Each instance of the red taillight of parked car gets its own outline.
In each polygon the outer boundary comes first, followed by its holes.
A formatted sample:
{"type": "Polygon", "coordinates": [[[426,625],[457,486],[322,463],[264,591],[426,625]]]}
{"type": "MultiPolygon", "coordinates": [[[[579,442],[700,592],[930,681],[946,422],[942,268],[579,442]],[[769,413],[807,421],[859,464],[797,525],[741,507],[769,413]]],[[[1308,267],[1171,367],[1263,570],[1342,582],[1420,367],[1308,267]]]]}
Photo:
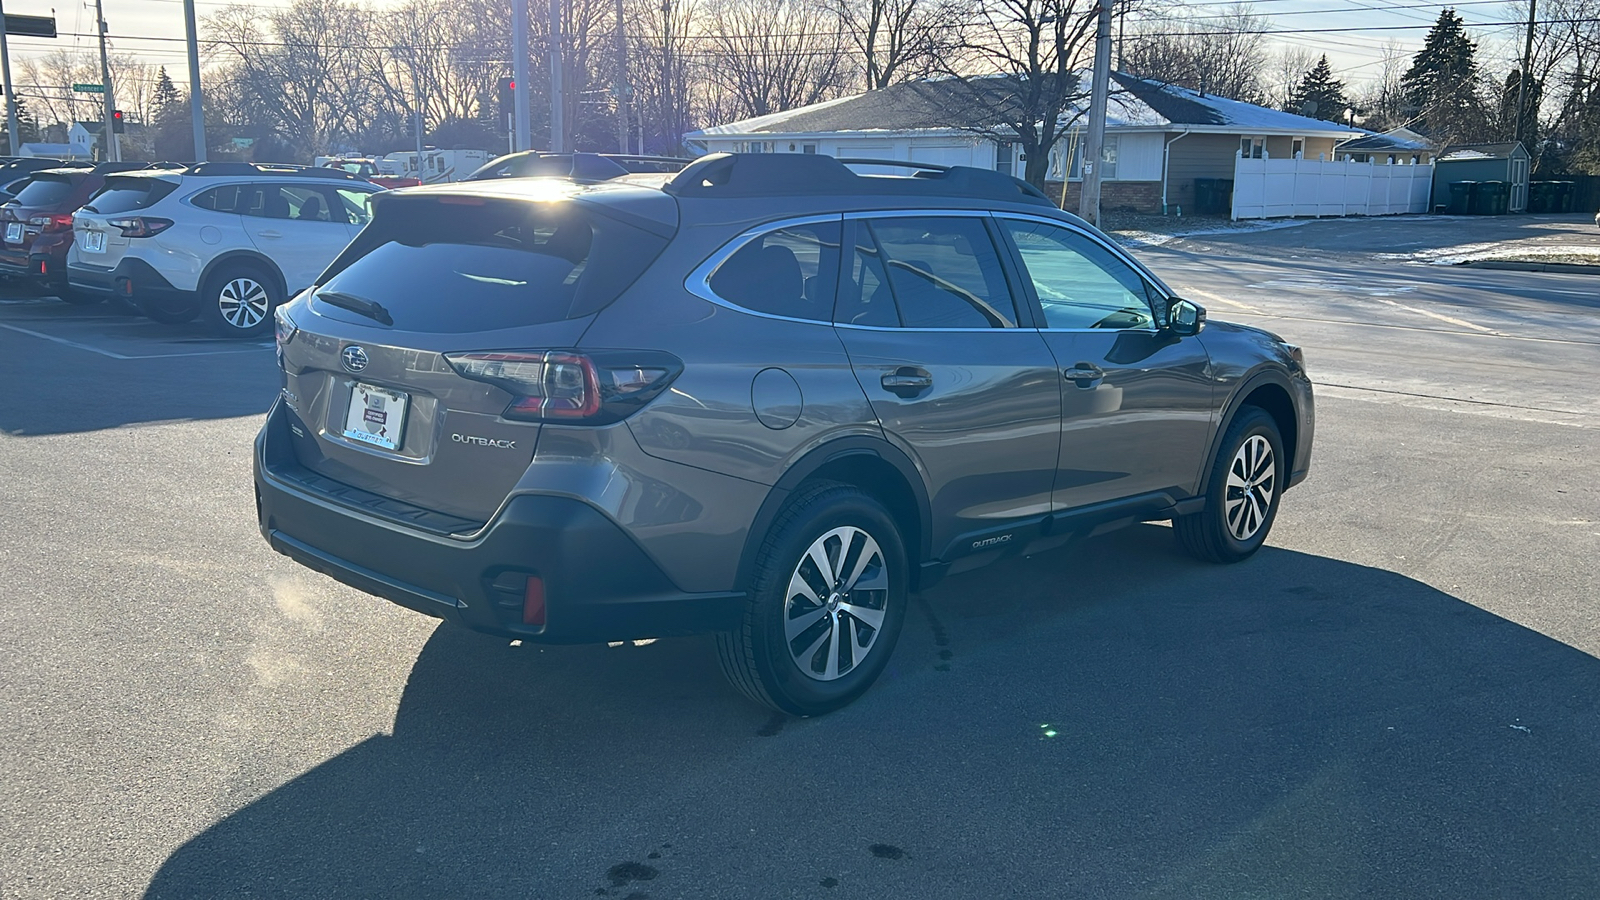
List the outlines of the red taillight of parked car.
{"type": "Polygon", "coordinates": [[[546,612],[545,591],[543,581],[539,576],[529,576],[526,584],[522,620],[527,625],[542,626],[546,624],[546,612]]]}
{"type": "Polygon", "coordinates": [[[508,391],[514,399],[501,415],[512,420],[569,422],[577,424],[605,424],[621,420],[654,398],[681,372],[682,363],[670,354],[654,351],[616,351],[517,350],[445,354],[447,362],[463,377],[489,383],[508,391]]]}
{"type": "Polygon", "coordinates": [[[173,220],[161,218],[136,216],[134,217],[108,219],[108,225],[121,229],[122,236],[139,238],[152,236],[160,233],[173,225],[173,220]]]}
{"type": "Polygon", "coordinates": [[[50,214],[32,217],[27,221],[31,225],[40,228],[42,232],[60,232],[73,230],[73,216],[69,214],[50,214]]]}

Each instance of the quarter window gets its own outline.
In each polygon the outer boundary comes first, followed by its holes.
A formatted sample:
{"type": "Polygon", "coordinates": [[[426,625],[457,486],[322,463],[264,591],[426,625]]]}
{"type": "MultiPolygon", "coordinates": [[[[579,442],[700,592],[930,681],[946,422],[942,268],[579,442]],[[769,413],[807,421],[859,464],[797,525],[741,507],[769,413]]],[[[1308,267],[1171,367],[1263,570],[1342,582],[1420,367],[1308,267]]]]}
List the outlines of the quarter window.
{"type": "MultiPolygon", "coordinates": [[[[858,224],[858,232],[865,230],[871,237],[858,236],[858,257],[874,244],[881,262],[879,266],[861,265],[857,272],[876,278],[886,275],[902,327],[926,329],[1015,327],[1015,306],[998,256],[983,219],[972,217],[905,217],[880,219],[858,224]]],[[[869,285],[861,284],[864,296],[869,285]]]]}
{"type": "Polygon", "coordinates": [[[1046,327],[1065,329],[1154,329],[1150,299],[1154,294],[1134,269],[1105,248],[1077,232],[1040,222],[1002,219],[1003,227],[1014,241],[1039,300],[1046,327]]]}
{"type": "Polygon", "coordinates": [[[800,319],[827,322],[832,316],[838,272],[841,227],[838,221],[781,227],[752,239],[719,265],[708,281],[710,289],[723,300],[752,311],[800,319]]]}

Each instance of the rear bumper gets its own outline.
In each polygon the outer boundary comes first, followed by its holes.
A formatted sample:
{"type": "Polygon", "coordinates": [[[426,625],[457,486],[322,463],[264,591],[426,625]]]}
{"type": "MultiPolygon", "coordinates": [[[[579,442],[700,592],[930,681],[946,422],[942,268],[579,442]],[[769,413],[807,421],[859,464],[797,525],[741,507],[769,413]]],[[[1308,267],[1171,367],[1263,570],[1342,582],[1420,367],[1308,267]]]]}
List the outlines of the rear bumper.
{"type": "Polygon", "coordinates": [[[709,632],[732,627],[744,598],[738,593],[694,594],[681,591],[616,523],[593,507],[574,498],[545,495],[517,495],[493,519],[465,538],[409,526],[403,520],[425,521],[426,513],[356,491],[318,489],[328,482],[297,466],[287,434],[289,412],[280,401],[273,406],[255,444],[255,477],[261,532],[275,550],[343,583],[410,609],[492,635],[548,643],[581,643],[709,632]],[[523,624],[524,593],[529,575],[541,578],[545,587],[546,625],[523,624]]]}
{"type": "Polygon", "coordinates": [[[114,268],[93,267],[69,262],[65,265],[67,283],[75,290],[93,294],[114,295],[135,303],[155,301],[165,305],[196,302],[196,293],[175,288],[161,273],[144,261],[136,258],[125,258],[114,268]]]}

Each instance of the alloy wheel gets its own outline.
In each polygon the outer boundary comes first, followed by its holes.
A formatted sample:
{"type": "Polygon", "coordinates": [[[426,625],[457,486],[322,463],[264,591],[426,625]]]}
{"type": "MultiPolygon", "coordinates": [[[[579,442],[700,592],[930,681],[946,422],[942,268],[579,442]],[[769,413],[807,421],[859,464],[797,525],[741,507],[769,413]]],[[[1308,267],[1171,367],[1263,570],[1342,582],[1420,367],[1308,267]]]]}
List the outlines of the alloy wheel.
{"type": "Polygon", "coordinates": [[[890,581],[882,550],[872,536],[856,526],[843,526],[825,532],[811,544],[794,570],[789,583],[783,616],[784,634],[792,660],[803,674],[817,681],[832,681],[857,669],[876,645],[887,611],[890,581]]]}
{"type": "Polygon", "coordinates": [[[237,277],[226,282],[219,293],[217,301],[222,318],[228,325],[241,329],[254,328],[266,318],[271,300],[266,287],[251,277],[237,277]]]}
{"type": "Polygon", "coordinates": [[[1254,434],[1245,440],[1236,452],[1228,471],[1224,506],[1227,526],[1234,539],[1243,542],[1254,536],[1265,522],[1275,493],[1276,483],[1276,463],[1271,445],[1265,436],[1254,434]]]}

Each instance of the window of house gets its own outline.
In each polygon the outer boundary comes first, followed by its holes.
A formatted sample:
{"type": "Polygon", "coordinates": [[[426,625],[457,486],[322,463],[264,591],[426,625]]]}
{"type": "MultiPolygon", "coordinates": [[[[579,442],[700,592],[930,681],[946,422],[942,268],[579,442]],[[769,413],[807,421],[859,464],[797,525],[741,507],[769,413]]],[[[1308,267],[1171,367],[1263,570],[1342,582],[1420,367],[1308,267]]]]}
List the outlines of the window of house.
{"type": "Polygon", "coordinates": [[[1244,158],[1262,159],[1265,155],[1265,137],[1250,137],[1241,137],[1240,155],[1244,158]]]}
{"type": "MultiPolygon", "coordinates": [[[[1104,135],[1102,148],[1100,176],[1102,180],[1113,180],[1117,178],[1117,165],[1120,148],[1120,135],[1104,135]]],[[[1075,181],[1083,178],[1082,166],[1084,159],[1084,152],[1081,144],[1070,148],[1070,178],[1075,181]]]]}
{"type": "Polygon", "coordinates": [[[1291,158],[1303,158],[1305,147],[1305,139],[1301,137],[1292,138],[1292,147],[1291,158]]]}

